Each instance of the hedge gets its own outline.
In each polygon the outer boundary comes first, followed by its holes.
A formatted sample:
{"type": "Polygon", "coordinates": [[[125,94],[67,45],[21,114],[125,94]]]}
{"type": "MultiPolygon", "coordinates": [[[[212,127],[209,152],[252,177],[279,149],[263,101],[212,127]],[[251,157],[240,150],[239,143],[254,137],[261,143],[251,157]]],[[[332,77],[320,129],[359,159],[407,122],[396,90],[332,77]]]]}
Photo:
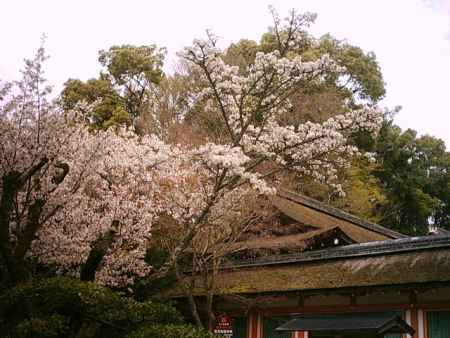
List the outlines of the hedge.
{"type": "Polygon", "coordinates": [[[127,338],[181,338],[179,337],[188,338],[209,338],[216,337],[208,331],[189,325],[155,325],[148,327],[142,328],[138,330],[127,336],[127,338]]]}
{"type": "Polygon", "coordinates": [[[138,302],[130,298],[122,297],[111,290],[91,282],[82,282],[75,279],[57,277],[28,283],[3,292],[0,296],[0,331],[3,337],[74,337],[81,331],[86,332],[86,336],[115,338],[122,337],[142,327],[167,324],[182,324],[182,318],[178,311],[169,305],[152,302],[138,302]]]}

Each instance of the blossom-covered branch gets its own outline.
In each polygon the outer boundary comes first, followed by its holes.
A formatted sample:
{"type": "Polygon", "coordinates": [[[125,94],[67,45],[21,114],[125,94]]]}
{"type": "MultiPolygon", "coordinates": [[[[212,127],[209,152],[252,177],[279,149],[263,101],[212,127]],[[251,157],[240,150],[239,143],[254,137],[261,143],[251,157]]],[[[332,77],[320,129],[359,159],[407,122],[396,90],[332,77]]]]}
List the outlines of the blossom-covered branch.
{"type": "Polygon", "coordinates": [[[296,170],[320,180],[331,182],[335,175],[337,168],[345,164],[345,159],[358,152],[356,148],[349,144],[348,137],[353,133],[362,129],[372,132],[377,132],[382,119],[382,112],[373,107],[365,107],[356,111],[348,109],[348,113],[331,118],[323,124],[307,123],[297,126],[282,125],[279,121],[281,117],[291,109],[290,96],[303,85],[322,82],[327,71],[339,72],[340,68],[326,55],[314,61],[303,61],[301,56],[288,53],[302,43],[304,29],[315,19],[311,14],[300,15],[292,11],[284,26],[273,10],[274,20],[274,28],[278,41],[278,49],[268,53],[258,52],[254,61],[243,73],[238,67],[226,64],[223,58],[223,52],[217,48],[215,39],[195,40],[192,47],[187,48],[180,54],[203,74],[204,85],[198,97],[206,102],[206,108],[213,114],[219,114],[226,129],[230,157],[235,157],[235,163],[241,172],[241,177],[254,182],[259,178],[268,178],[268,173],[277,173],[287,168],[296,170]],[[278,167],[267,172],[261,172],[262,165],[269,161],[278,167]]]}

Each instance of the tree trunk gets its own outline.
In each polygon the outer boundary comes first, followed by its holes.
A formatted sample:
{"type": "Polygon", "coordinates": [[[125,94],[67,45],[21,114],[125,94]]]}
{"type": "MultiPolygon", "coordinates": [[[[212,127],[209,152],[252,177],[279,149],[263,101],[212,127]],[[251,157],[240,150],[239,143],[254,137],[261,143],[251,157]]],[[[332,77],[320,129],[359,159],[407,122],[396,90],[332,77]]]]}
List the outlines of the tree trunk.
{"type": "Polygon", "coordinates": [[[10,223],[11,213],[13,209],[14,197],[18,189],[20,178],[20,173],[15,171],[14,171],[3,176],[2,180],[3,188],[0,204],[0,252],[4,262],[7,271],[7,275],[4,281],[9,285],[14,284],[19,278],[17,271],[17,263],[13,253],[13,249],[10,240],[10,223]]]}
{"type": "Polygon", "coordinates": [[[197,305],[194,297],[191,292],[187,292],[187,296],[189,305],[191,312],[192,315],[197,326],[201,327],[205,327],[204,326],[200,318],[200,316],[198,312],[197,305]]]}
{"type": "Polygon", "coordinates": [[[214,327],[215,317],[214,313],[213,312],[213,302],[214,294],[213,290],[208,290],[207,297],[207,306],[208,326],[208,330],[212,332],[214,327]]]}
{"type": "Polygon", "coordinates": [[[42,211],[46,201],[42,199],[37,199],[29,208],[27,222],[25,226],[24,230],[18,239],[14,254],[17,260],[22,260],[30,247],[32,242],[36,237],[37,231],[39,230],[40,224],[39,222],[42,211]]]}
{"type": "Polygon", "coordinates": [[[180,271],[177,262],[175,265],[175,272],[178,282],[181,286],[188,300],[189,308],[196,325],[200,327],[204,327],[199,315],[196,302],[194,296],[193,296],[191,288],[187,287],[180,271]]]}
{"type": "Polygon", "coordinates": [[[204,264],[203,269],[204,267],[204,272],[205,276],[204,279],[206,295],[206,307],[208,322],[208,330],[212,332],[215,320],[215,315],[213,309],[213,305],[215,289],[215,278],[217,274],[218,270],[217,269],[219,262],[216,258],[212,258],[212,267],[208,266],[208,264],[204,264]]]}
{"type": "Polygon", "coordinates": [[[101,263],[110,246],[114,240],[119,223],[116,219],[112,223],[111,229],[98,239],[94,244],[85,263],[84,264],[81,269],[80,275],[80,279],[84,281],[91,281],[95,280],[95,275],[101,263]]]}
{"type": "MultiPolygon", "coordinates": [[[[2,188],[0,204],[0,256],[3,260],[7,271],[5,281],[9,285],[13,285],[23,280],[26,276],[26,270],[23,260],[23,256],[18,259],[13,250],[10,240],[10,228],[11,214],[14,208],[14,199],[17,193],[31,177],[40,171],[48,162],[47,158],[43,156],[39,162],[22,173],[17,171],[13,170],[3,175],[2,180],[2,188]]],[[[36,211],[39,217],[42,207],[36,205],[36,211]]]]}

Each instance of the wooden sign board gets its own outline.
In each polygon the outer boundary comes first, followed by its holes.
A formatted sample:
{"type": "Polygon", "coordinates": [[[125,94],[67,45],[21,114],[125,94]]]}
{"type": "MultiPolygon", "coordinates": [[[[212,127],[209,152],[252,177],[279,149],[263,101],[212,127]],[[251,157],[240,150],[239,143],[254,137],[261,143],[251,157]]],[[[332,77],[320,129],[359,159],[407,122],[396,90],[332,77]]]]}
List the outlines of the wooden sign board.
{"type": "Polygon", "coordinates": [[[232,338],[233,334],[232,322],[232,318],[227,315],[221,315],[217,317],[217,321],[213,331],[214,334],[220,337],[228,338],[232,338]]]}

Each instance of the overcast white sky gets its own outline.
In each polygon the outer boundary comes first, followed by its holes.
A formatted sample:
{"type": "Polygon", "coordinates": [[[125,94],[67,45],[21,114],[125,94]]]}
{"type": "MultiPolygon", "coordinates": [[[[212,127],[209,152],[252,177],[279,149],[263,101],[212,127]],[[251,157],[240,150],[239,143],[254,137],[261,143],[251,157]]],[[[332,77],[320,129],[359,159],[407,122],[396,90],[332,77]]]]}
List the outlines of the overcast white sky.
{"type": "Polygon", "coordinates": [[[292,8],[319,13],[312,31],[317,37],[328,32],[337,37],[376,53],[387,85],[387,95],[382,104],[388,106],[402,105],[403,109],[395,119],[402,128],[414,128],[422,134],[429,134],[442,138],[450,148],[450,0],[270,0],[248,1],[240,0],[165,0],[161,1],[143,0],[76,0],[2,0],[0,7],[0,78],[13,79],[17,77],[24,57],[31,57],[38,46],[42,32],[48,36],[46,48],[51,57],[46,66],[48,80],[59,90],[63,82],[69,78],[79,78],[85,80],[98,74],[97,52],[101,49],[106,49],[115,44],[148,44],[155,43],[168,49],[167,70],[174,63],[176,52],[196,38],[204,36],[205,29],[210,29],[221,38],[223,46],[243,38],[258,39],[271,23],[267,5],[273,4],[282,17],[292,8]]]}

